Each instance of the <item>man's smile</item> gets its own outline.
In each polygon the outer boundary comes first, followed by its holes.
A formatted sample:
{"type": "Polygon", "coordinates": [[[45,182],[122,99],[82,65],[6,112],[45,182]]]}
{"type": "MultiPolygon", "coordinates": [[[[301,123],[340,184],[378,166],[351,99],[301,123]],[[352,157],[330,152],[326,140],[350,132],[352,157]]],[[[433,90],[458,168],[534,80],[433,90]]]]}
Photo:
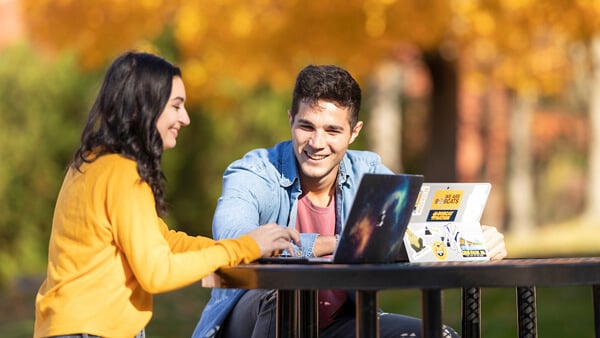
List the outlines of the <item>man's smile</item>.
{"type": "Polygon", "coordinates": [[[304,151],[304,153],[309,159],[314,160],[322,160],[328,157],[329,155],[330,154],[324,155],[322,155],[310,153],[306,151],[304,151]]]}

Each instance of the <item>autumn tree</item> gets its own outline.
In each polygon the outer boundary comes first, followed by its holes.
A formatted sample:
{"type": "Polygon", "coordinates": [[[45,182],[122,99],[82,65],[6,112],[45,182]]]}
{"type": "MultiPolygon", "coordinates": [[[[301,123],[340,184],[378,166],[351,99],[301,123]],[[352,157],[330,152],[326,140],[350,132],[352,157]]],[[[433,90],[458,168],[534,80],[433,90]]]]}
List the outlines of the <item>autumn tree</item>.
{"type": "MultiPolygon", "coordinates": [[[[124,48],[159,48],[154,43],[165,31],[173,37],[173,56],[184,70],[190,99],[214,105],[227,112],[239,98],[241,89],[264,86],[283,92],[289,89],[298,70],[309,63],[336,63],[350,70],[374,94],[383,93],[366,112],[378,127],[381,121],[390,121],[389,129],[400,128],[403,119],[399,104],[393,109],[393,101],[402,102],[403,94],[390,96],[390,91],[405,91],[408,84],[398,80],[408,69],[399,56],[398,49],[407,43],[417,46],[429,71],[431,85],[431,110],[424,173],[430,180],[491,179],[485,175],[493,173],[494,194],[506,187],[510,220],[517,228],[529,231],[535,226],[531,135],[531,116],[541,98],[561,92],[572,77],[568,52],[570,46],[579,40],[589,45],[598,29],[597,16],[599,9],[595,2],[561,0],[545,2],[527,0],[505,1],[435,1],[357,0],[337,1],[257,0],[240,2],[235,0],[211,1],[143,1],[105,0],[83,3],[72,0],[53,2],[23,0],[30,36],[48,50],[71,48],[79,52],[81,63],[88,67],[98,67],[124,48]],[[462,109],[467,98],[459,91],[466,89],[479,93],[487,103],[486,113],[478,118],[462,109]],[[506,116],[505,122],[499,119],[495,125],[505,129],[493,129],[487,124],[492,113],[506,116]],[[477,165],[465,170],[464,163],[473,159],[473,153],[478,158],[477,165]],[[503,91],[505,97],[502,109],[494,105],[503,91]],[[495,154],[504,156],[504,160],[491,157],[495,154]],[[478,141],[489,146],[473,146],[478,141]],[[458,138],[471,141],[458,143],[458,138]],[[376,75],[375,69],[385,69],[376,75]]],[[[387,143],[388,150],[380,145],[394,137],[384,132],[373,136],[371,147],[387,155],[393,163],[400,152],[397,138],[387,143]]],[[[590,214],[600,213],[595,208],[599,181],[596,167],[590,167],[590,214]]],[[[595,97],[597,90],[591,90],[588,101],[595,97]]],[[[591,165],[600,162],[595,159],[592,151],[591,165]]]]}
{"type": "Polygon", "coordinates": [[[0,123],[6,127],[0,135],[0,141],[3,145],[0,150],[0,235],[0,290],[8,278],[18,273],[36,273],[46,266],[47,243],[50,233],[53,207],[66,167],[72,155],[71,144],[75,143],[80,135],[78,126],[83,120],[77,110],[88,103],[88,94],[92,86],[87,75],[78,73],[75,58],[66,54],[52,62],[45,62],[36,57],[36,53],[25,45],[19,44],[3,50],[0,60],[0,123]]]}

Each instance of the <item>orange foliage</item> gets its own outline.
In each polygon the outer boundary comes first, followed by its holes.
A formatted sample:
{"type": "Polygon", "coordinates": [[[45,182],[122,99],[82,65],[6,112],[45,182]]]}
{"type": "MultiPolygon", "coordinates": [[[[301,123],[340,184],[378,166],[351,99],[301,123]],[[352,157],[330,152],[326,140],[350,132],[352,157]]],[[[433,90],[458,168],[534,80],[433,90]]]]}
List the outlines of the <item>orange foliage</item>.
{"type": "Polygon", "coordinates": [[[92,69],[103,65],[109,59],[127,49],[136,48],[144,49],[148,44],[144,39],[151,39],[159,35],[169,21],[177,6],[176,2],[157,0],[132,1],[124,0],[104,0],[90,1],[68,0],[21,0],[21,5],[28,36],[45,50],[52,52],[68,49],[73,49],[79,53],[81,63],[85,68],[92,69]]]}
{"type": "Polygon", "coordinates": [[[233,83],[245,86],[268,84],[276,88],[289,88],[297,71],[308,63],[337,63],[349,69],[360,78],[367,74],[382,59],[394,56],[394,46],[403,41],[410,40],[419,45],[431,48],[438,44],[451,17],[451,12],[446,2],[433,2],[426,5],[420,1],[370,0],[303,1],[295,0],[254,0],[241,2],[236,0],[206,1],[182,0],[178,1],[150,0],[133,2],[124,0],[105,0],[90,2],[70,0],[47,1],[37,0],[22,0],[31,38],[46,49],[53,51],[72,48],[79,52],[82,64],[90,68],[101,66],[116,54],[124,50],[141,46],[148,50],[150,41],[161,33],[166,25],[172,25],[180,59],[176,61],[182,66],[189,90],[195,93],[194,98],[210,95],[215,91],[225,93],[223,89],[233,83]]]}
{"type": "Polygon", "coordinates": [[[425,50],[437,50],[446,57],[453,58],[467,50],[474,60],[473,77],[485,82],[488,77],[499,81],[516,90],[554,93],[560,90],[569,74],[568,46],[572,41],[586,39],[599,29],[600,6],[593,1],[579,0],[534,1],[526,0],[423,1],[419,0],[340,0],[318,1],[282,0],[180,0],[176,1],[158,0],[129,1],[120,0],[79,1],[75,0],[21,0],[30,37],[49,50],[72,48],[79,52],[83,66],[91,68],[100,66],[123,50],[133,48],[152,49],[151,42],[168,26],[174,27],[174,36],[187,85],[195,100],[217,93],[234,96],[231,85],[252,86],[265,83],[277,88],[289,88],[297,71],[308,63],[337,63],[347,68],[361,80],[383,59],[396,57],[396,50],[402,42],[410,42],[425,50]]]}
{"type": "Polygon", "coordinates": [[[535,112],[532,123],[532,143],[535,153],[541,157],[548,157],[552,152],[557,144],[564,143],[566,139],[571,144],[578,149],[584,149],[589,143],[589,128],[587,119],[585,119],[585,115],[548,110],[543,110],[535,112]]]}

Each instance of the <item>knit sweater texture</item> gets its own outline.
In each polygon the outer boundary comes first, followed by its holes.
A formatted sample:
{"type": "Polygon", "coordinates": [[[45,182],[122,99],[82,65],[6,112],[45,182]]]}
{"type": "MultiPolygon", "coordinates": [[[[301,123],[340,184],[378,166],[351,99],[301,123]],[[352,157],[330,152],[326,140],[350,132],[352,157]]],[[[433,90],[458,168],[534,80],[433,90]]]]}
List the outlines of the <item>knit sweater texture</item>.
{"type": "Polygon", "coordinates": [[[56,335],[84,333],[106,337],[133,337],[147,325],[152,315],[152,294],[170,291],[190,285],[222,267],[249,262],[260,257],[260,249],[254,239],[247,235],[234,239],[216,241],[202,236],[195,237],[171,230],[157,214],[153,194],[149,185],[141,180],[136,168],[136,162],[116,154],[102,155],[91,163],[82,165],[81,172],[71,168],[67,171],[56,203],[49,246],[47,275],[36,297],[36,313],[34,337],[46,337],[56,335]]]}

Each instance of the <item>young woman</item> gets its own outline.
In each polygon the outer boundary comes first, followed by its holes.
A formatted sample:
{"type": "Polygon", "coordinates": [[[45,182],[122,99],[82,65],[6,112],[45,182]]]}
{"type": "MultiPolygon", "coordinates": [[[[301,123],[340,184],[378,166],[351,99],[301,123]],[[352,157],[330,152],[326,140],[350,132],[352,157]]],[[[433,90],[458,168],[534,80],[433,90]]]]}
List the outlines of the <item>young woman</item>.
{"type": "Polygon", "coordinates": [[[165,178],[160,164],[163,150],[175,147],[179,130],[191,122],[184,106],[186,95],[180,69],[161,58],[147,53],[127,52],[116,59],[109,68],[83,131],[80,144],[67,171],[56,203],[50,240],[47,276],[36,297],[36,315],[34,337],[144,337],[144,328],[152,317],[152,294],[181,288],[199,280],[219,268],[249,262],[263,256],[269,256],[284,249],[293,250],[290,241],[300,242],[298,232],[272,224],[267,227],[260,227],[236,239],[215,241],[205,237],[194,237],[168,229],[162,218],[166,214],[165,191],[165,178]]]}

